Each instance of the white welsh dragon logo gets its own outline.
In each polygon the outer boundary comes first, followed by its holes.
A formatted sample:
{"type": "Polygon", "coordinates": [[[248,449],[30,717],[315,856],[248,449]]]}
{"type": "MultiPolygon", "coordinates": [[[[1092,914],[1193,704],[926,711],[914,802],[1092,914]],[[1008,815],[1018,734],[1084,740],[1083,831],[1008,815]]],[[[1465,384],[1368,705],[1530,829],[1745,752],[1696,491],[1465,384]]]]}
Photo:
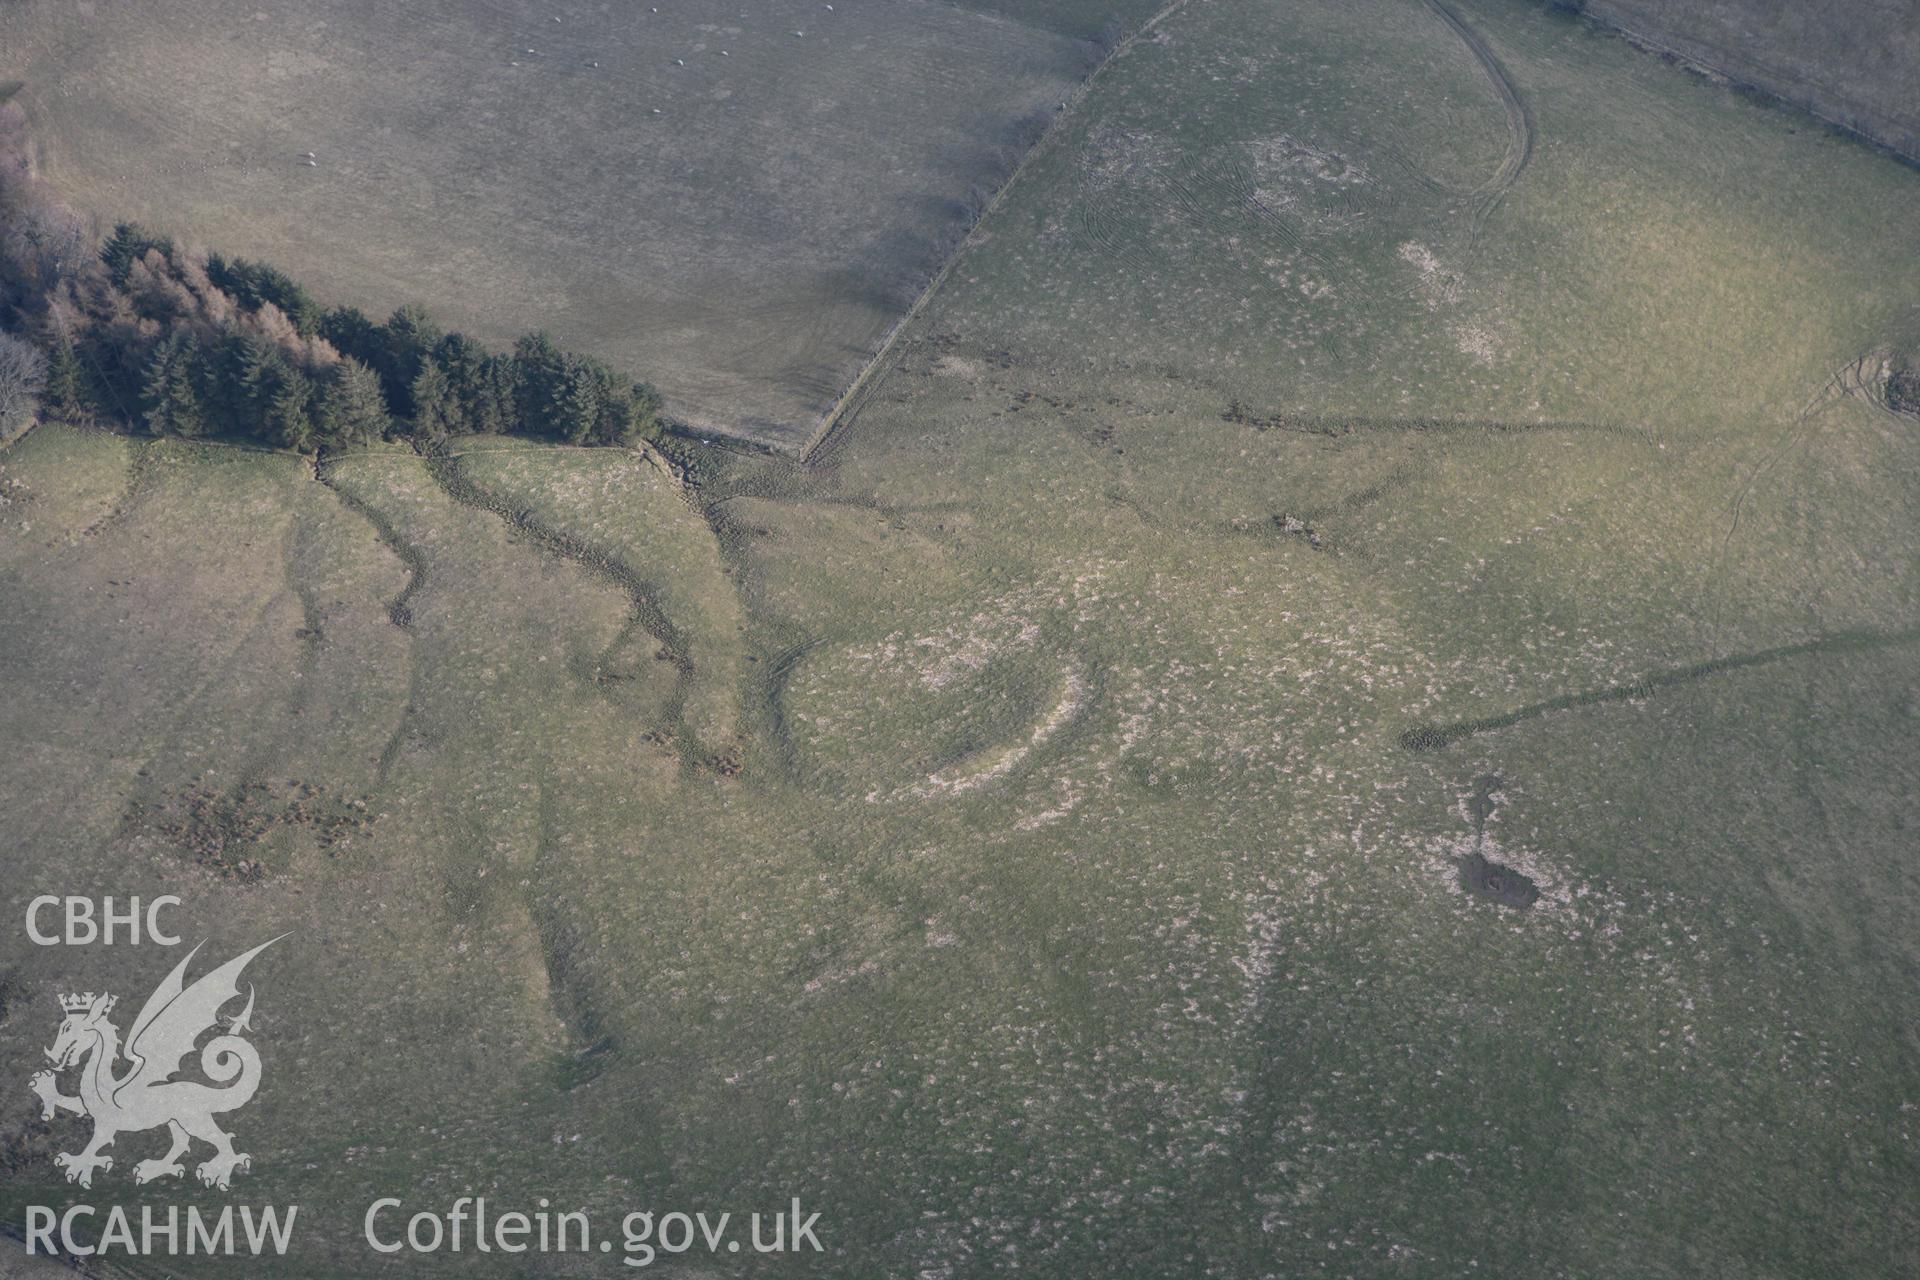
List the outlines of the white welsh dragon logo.
{"type": "Polygon", "coordinates": [[[214,1146],[215,1154],[195,1170],[201,1183],[227,1190],[234,1171],[250,1166],[250,1156],[234,1150],[232,1137],[215,1123],[214,1116],[239,1109],[254,1096],[262,1073],[258,1052],[240,1033],[250,1030],[254,999],[250,984],[243,1012],[227,1019],[227,1032],[213,1037],[200,1049],[200,1069],[213,1084],[171,1079],[204,1033],[218,1027],[220,1008],[239,996],[238,979],[245,966],[278,937],[237,957],[186,986],[183,975],[198,946],[183,959],[144,1003],[122,1050],[119,1031],[107,1018],[117,1000],[107,993],[61,996],[64,1018],[53,1046],[45,1052],[55,1067],[36,1073],[28,1083],[41,1100],[43,1120],[65,1111],[88,1116],[95,1122],[91,1140],[82,1151],[53,1157],[69,1181],[90,1188],[94,1171],[111,1171],[113,1159],[100,1153],[121,1133],[167,1126],[173,1144],[162,1158],[138,1161],[133,1171],[137,1184],[186,1172],[181,1160],[195,1138],[214,1146]],[[60,1094],[55,1073],[79,1065],[78,1096],[60,1094]],[[116,1066],[123,1056],[131,1066],[116,1075],[116,1066]]]}

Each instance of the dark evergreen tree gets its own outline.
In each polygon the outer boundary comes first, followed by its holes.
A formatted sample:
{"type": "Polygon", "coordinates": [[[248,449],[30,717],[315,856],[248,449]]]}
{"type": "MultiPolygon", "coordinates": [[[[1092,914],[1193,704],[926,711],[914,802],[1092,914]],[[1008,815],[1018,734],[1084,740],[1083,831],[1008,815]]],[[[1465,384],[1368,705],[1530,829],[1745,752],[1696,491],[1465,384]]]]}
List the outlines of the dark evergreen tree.
{"type": "Polygon", "coordinates": [[[315,389],[312,380],[303,373],[283,363],[279,372],[279,382],[266,405],[262,432],[269,443],[300,452],[312,452],[317,444],[318,432],[314,416],[315,389]]]}
{"type": "Polygon", "coordinates": [[[626,388],[616,388],[612,394],[603,396],[599,417],[589,444],[616,446],[630,444],[640,436],[636,405],[626,388]]]}
{"type": "Polygon", "coordinates": [[[230,262],[215,254],[208,259],[207,275],[214,284],[250,310],[258,309],[262,304],[271,303],[290,319],[302,336],[310,337],[319,332],[327,313],[305,290],[284,273],[270,266],[237,259],[230,262]]]}
{"type": "Polygon", "coordinates": [[[253,437],[258,434],[259,417],[248,382],[249,375],[265,357],[266,343],[256,335],[230,327],[206,345],[202,361],[202,399],[212,432],[221,435],[253,437]]]}
{"type": "Polygon", "coordinates": [[[635,423],[637,436],[659,441],[662,428],[661,417],[663,402],[661,395],[652,384],[645,382],[634,382],[631,388],[631,395],[635,410],[635,423]]]}
{"type": "Polygon", "coordinates": [[[103,246],[100,255],[116,285],[124,285],[133,262],[144,257],[150,249],[157,249],[170,258],[174,250],[171,239],[151,234],[136,223],[119,223],[103,246]]]}
{"type": "MultiPolygon", "coordinates": [[[[100,245],[101,270],[62,282],[59,290],[40,282],[27,300],[9,302],[53,331],[36,349],[47,376],[43,403],[36,385],[36,409],[67,418],[97,411],[161,434],[218,434],[302,449],[343,446],[390,432],[395,418],[410,419],[418,436],[432,441],[463,433],[511,432],[581,444],[627,444],[658,429],[659,396],[599,362],[562,350],[544,333],[527,334],[510,354],[495,354],[465,334],[444,334],[420,306],[401,307],[382,325],[350,306],[325,310],[290,277],[273,267],[240,259],[208,258],[205,282],[166,238],[124,222],[100,245]],[[324,339],[343,359],[329,365],[330,353],[302,339],[324,339]],[[206,324],[218,316],[221,329],[209,335],[206,324]]],[[[32,275],[0,263],[0,290],[32,275]]]]}
{"type": "Polygon", "coordinates": [[[410,390],[414,411],[412,420],[414,436],[427,443],[436,444],[465,430],[464,416],[457,397],[451,392],[447,375],[436,361],[430,359],[424,363],[410,390]]]}
{"type": "Polygon", "coordinates": [[[173,434],[173,392],[176,369],[181,365],[182,334],[175,332],[167,336],[154,345],[145,367],[140,396],[140,405],[144,423],[149,433],[155,436],[173,434]]]}
{"type": "Polygon", "coordinates": [[[513,356],[516,376],[516,407],[514,431],[533,436],[546,436],[554,434],[566,381],[565,357],[543,330],[522,336],[516,344],[513,356]]]}
{"type": "Polygon", "coordinates": [[[320,385],[317,412],[318,442],[329,448],[343,448],[367,443],[384,435],[390,421],[377,374],[357,360],[345,358],[330,369],[320,385]]]}
{"type": "Polygon", "coordinates": [[[143,416],[141,400],[152,342],[139,324],[126,317],[118,317],[96,326],[78,348],[90,376],[90,390],[102,408],[120,417],[137,420],[143,416]]]}
{"type": "Polygon", "coordinates": [[[91,408],[86,374],[74,340],[70,334],[62,332],[55,337],[49,354],[43,400],[46,410],[50,415],[71,421],[86,418],[91,408]]]}
{"type": "MultiPolygon", "coordinates": [[[[275,421],[272,410],[285,389],[292,384],[297,374],[280,348],[256,333],[241,333],[239,344],[232,354],[236,363],[230,373],[235,391],[232,404],[239,434],[277,444],[279,430],[282,425],[296,425],[297,415],[283,415],[283,421],[275,421]]],[[[290,401],[284,408],[292,409],[290,401]]]]}
{"type": "Polygon", "coordinates": [[[519,364],[512,355],[492,355],[487,358],[470,409],[475,431],[490,434],[506,433],[515,430],[518,420],[519,364]]]}
{"type": "Polygon", "coordinates": [[[318,335],[327,341],[340,354],[357,360],[378,372],[385,337],[382,328],[357,308],[344,306],[334,308],[324,313],[319,322],[318,335]]]}
{"type": "Polygon", "coordinates": [[[597,360],[585,359],[579,363],[593,384],[598,401],[598,415],[585,443],[612,446],[627,446],[657,431],[659,396],[650,385],[635,383],[597,360]]]}
{"type": "Polygon", "coordinates": [[[513,369],[511,362],[492,355],[478,342],[464,334],[454,333],[443,338],[434,351],[433,362],[444,372],[448,397],[453,403],[448,414],[448,431],[455,432],[497,433],[507,429],[513,415],[511,380],[502,377],[513,369]]]}
{"type": "Polygon", "coordinates": [[[563,360],[559,394],[555,404],[555,415],[548,432],[571,444],[584,444],[592,438],[600,420],[603,401],[601,380],[592,366],[577,357],[565,356],[563,360]]]}
{"type": "Polygon", "coordinates": [[[209,426],[200,391],[205,377],[205,362],[201,345],[193,333],[188,330],[177,333],[178,344],[169,366],[165,393],[168,405],[167,415],[170,432],[181,436],[196,437],[206,433],[209,426]]]}
{"type": "Polygon", "coordinates": [[[415,412],[411,394],[413,384],[441,337],[441,332],[424,308],[411,304],[397,309],[382,328],[382,348],[373,366],[380,375],[389,403],[400,417],[413,417],[415,412]]]}

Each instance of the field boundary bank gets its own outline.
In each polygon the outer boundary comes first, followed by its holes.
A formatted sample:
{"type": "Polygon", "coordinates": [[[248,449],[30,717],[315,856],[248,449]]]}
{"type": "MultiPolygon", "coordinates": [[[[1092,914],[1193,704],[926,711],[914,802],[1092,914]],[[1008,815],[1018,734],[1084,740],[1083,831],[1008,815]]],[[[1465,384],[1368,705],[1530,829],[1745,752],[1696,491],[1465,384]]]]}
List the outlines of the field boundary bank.
{"type": "Polygon", "coordinates": [[[888,330],[861,370],[829,409],[794,456],[801,465],[808,465],[840,428],[856,417],[874,383],[902,336],[946,283],[955,266],[975,244],[980,229],[1001,207],[1035,159],[1049,149],[1057,137],[1061,124],[1074,112],[1106,71],[1159,25],[1187,6],[1190,0],[1172,0],[1121,40],[1088,76],[1068,92],[1063,109],[1056,112],[1043,133],[1027,151],[975,219],[963,237],[909,307],[888,330]]]}
{"type": "Polygon", "coordinates": [[[1920,626],[1890,631],[1858,629],[1829,632],[1810,639],[1653,672],[1637,680],[1558,696],[1492,715],[1446,723],[1413,725],[1398,736],[1399,745],[1408,752],[1423,753],[1438,751],[1482,733],[1504,729],[1557,712],[1618,703],[1646,700],[1661,690],[1689,685],[1719,674],[1758,667],[1803,656],[1828,653],[1867,653],[1920,642],[1920,626]]]}
{"type": "MultiPolygon", "coordinates": [[[[1849,108],[1837,94],[1820,83],[1786,69],[1763,67],[1752,58],[1733,54],[1708,40],[1654,32],[1617,14],[1612,6],[1599,7],[1590,2],[1580,4],[1576,15],[1640,51],[1716,77],[1736,89],[1758,93],[1779,104],[1802,113],[1892,156],[1907,167],[1920,169],[1920,119],[1910,123],[1878,114],[1868,107],[1849,108]],[[1824,108],[1818,95],[1829,93],[1834,106],[1824,108]]],[[[1548,7],[1562,7],[1553,0],[1547,0],[1548,7]]]]}

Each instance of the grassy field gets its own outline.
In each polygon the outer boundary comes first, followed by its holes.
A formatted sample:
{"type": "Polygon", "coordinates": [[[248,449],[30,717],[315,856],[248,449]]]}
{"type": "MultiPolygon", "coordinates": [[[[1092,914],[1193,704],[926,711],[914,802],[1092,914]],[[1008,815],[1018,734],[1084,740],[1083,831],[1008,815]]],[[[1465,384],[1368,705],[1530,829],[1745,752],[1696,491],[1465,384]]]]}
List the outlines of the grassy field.
{"type": "MultiPolygon", "coordinates": [[[[1821,128],[1645,57],[1588,25],[1512,0],[1290,5],[1218,0],[1179,9],[1109,66],[1042,149],[812,461],[706,456],[688,483],[654,455],[539,449],[370,452],[325,462],[40,428],[0,456],[0,665],[7,913],[38,890],[183,893],[187,927],[228,951],[296,929],[258,968],[268,1084],[238,1123],[256,1159],[245,1194],[310,1207],[294,1274],[559,1274],[472,1255],[376,1264],[357,1237],[373,1195],[548,1197],[596,1209],[817,1207],[825,1256],[687,1259],[662,1273],[929,1276],[1905,1276],[1920,1266],[1914,794],[1920,786],[1920,429],[1877,394],[1885,355],[1920,345],[1920,175],[1821,128]],[[1460,865],[1475,854],[1531,878],[1540,898],[1521,912],[1464,891],[1460,865]]],[[[23,1078],[51,1030],[47,999],[77,963],[7,937],[0,1078],[23,1078]]],[[[0,1099],[7,1165],[0,1217],[68,1195],[46,1157],[75,1130],[38,1124],[20,1089],[0,1099]]],[[[86,956],[86,983],[140,989],[154,962],[119,950],[86,956]]]]}
{"type": "Polygon", "coordinates": [[[1630,33],[1631,37],[1806,108],[1920,161],[1920,108],[1912,88],[1920,74],[1920,15],[1908,0],[1869,0],[1868,4],[1830,3],[1777,7],[1757,2],[1705,8],[1666,0],[1586,0],[1582,12],[1630,33]]]}
{"type": "Polygon", "coordinates": [[[692,425],[774,440],[803,439],[965,229],[976,187],[992,191],[1019,155],[1025,118],[1053,107],[1089,68],[1090,6],[1072,1],[972,9],[927,1],[749,7],[703,0],[661,6],[569,0],[530,9],[503,4],[194,0],[159,11],[122,1],[9,4],[0,16],[0,80],[20,79],[46,173],[77,205],[110,218],[136,217],[225,251],[273,261],[323,293],[382,313],[405,301],[426,301],[450,324],[500,342],[534,326],[656,382],[692,425]]]}

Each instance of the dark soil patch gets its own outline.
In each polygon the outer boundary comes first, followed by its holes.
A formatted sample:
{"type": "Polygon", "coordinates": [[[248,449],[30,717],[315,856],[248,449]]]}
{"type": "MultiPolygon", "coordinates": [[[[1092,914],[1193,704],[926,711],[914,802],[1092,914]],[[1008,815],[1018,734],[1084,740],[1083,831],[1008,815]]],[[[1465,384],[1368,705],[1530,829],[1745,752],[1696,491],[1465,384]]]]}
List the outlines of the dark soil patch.
{"type": "Polygon", "coordinates": [[[1469,893],[1500,905],[1519,910],[1530,908],[1539,899],[1539,889],[1528,876],[1504,865],[1491,862],[1479,853],[1473,853],[1459,860],[1461,887],[1469,893]]]}
{"type": "Polygon", "coordinates": [[[1890,374],[1886,388],[1887,405],[1895,411],[1920,416],[1920,367],[1907,365],[1896,367],[1890,374]]]}
{"type": "Polygon", "coordinates": [[[215,788],[198,778],[186,790],[146,810],[145,822],[195,861],[225,879],[259,881],[268,871],[253,850],[280,828],[306,829],[318,849],[336,858],[377,819],[369,810],[370,797],[344,798],[313,784],[292,779],[282,782],[254,780],[224,790],[215,788]]]}

